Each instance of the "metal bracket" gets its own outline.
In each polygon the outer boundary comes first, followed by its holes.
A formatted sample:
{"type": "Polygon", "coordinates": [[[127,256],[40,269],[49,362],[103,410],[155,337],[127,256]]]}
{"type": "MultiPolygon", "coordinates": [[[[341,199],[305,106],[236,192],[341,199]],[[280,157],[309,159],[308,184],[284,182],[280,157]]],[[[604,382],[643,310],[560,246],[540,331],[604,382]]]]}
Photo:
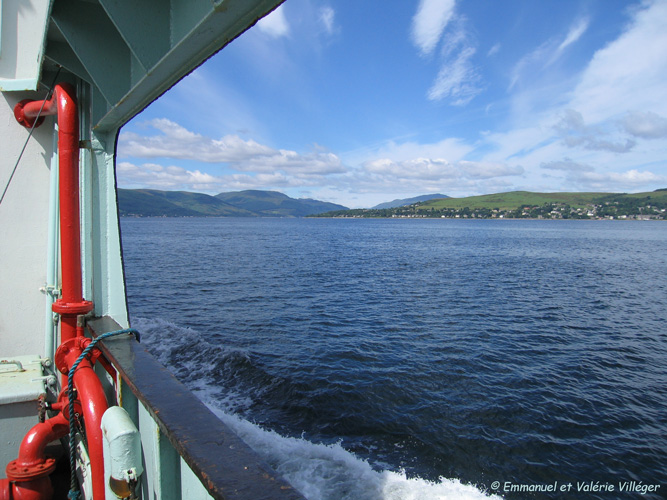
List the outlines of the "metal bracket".
{"type": "Polygon", "coordinates": [[[61,289],[55,286],[51,285],[45,285],[39,288],[39,290],[44,294],[46,294],[50,295],[55,298],[59,298],[61,295],[61,289]]]}
{"type": "Polygon", "coordinates": [[[48,376],[37,377],[30,380],[33,381],[42,381],[47,385],[51,387],[53,387],[57,384],[57,380],[55,376],[53,375],[46,375],[48,376]]]}

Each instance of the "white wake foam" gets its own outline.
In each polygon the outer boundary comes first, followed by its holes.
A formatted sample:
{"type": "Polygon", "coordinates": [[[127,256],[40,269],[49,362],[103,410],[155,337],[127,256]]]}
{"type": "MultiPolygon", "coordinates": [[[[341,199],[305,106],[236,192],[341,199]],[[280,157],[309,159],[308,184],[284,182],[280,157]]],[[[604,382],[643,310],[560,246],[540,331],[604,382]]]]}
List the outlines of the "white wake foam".
{"type": "MultiPolygon", "coordinates": [[[[443,478],[436,482],[418,478],[410,478],[402,471],[374,470],[369,463],[346,450],[339,444],[328,445],[314,443],[305,439],[282,436],[274,431],[268,430],[230,413],[239,403],[236,395],[233,403],[221,397],[217,388],[207,386],[206,377],[188,384],[196,395],[227,425],[235,432],[266,462],[309,500],[458,500],[501,499],[496,495],[489,495],[474,486],[462,484],[459,480],[443,478]]],[[[132,324],[145,335],[146,342],[159,360],[169,367],[169,351],[191,342],[198,335],[196,331],[183,328],[163,320],[136,319],[132,324]]]]}
{"type": "Polygon", "coordinates": [[[459,480],[442,478],[437,483],[419,478],[408,478],[405,473],[386,470],[375,471],[367,461],[361,459],[337,444],[331,445],[317,444],[301,438],[284,437],[273,431],[264,429],[248,421],[222,411],[209,401],[205,401],[211,410],[226,424],[231,428],[272,467],[309,500],[456,500],[500,499],[495,495],[488,495],[473,486],[462,484],[459,480]]]}

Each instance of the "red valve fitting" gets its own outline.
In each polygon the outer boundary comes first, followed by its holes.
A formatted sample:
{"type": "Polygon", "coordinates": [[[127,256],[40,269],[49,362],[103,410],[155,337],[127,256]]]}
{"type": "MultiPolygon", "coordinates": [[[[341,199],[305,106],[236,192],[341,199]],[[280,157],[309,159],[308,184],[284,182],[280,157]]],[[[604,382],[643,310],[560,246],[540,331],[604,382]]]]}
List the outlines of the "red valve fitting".
{"type": "Polygon", "coordinates": [[[47,475],[34,480],[17,482],[7,479],[0,479],[0,500],[50,500],[53,496],[53,488],[47,475]]]}
{"type": "Polygon", "coordinates": [[[53,493],[49,475],[56,467],[55,459],[47,457],[45,453],[45,448],[49,443],[66,435],[69,429],[68,422],[62,412],[44,422],[36,425],[26,434],[20,446],[18,458],[7,465],[6,470],[7,479],[0,480],[0,500],[14,500],[23,499],[27,500],[50,499],[53,493]]]}
{"type": "Polygon", "coordinates": [[[55,459],[45,457],[45,447],[51,442],[67,434],[69,427],[68,422],[62,412],[44,422],[36,424],[23,439],[19,451],[19,457],[7,465],[6,472],[9,479],[20,481],[25,481],[46,475],[47,477],[55,468],[55,459]]]}

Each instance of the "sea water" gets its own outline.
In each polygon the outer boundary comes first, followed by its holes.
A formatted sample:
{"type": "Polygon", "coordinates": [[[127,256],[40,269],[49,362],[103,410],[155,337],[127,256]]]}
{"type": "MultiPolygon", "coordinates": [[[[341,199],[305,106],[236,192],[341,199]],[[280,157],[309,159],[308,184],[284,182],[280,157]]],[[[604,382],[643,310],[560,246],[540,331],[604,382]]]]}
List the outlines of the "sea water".
{"type": "Polygon", "coordinates": [[[310,500],[471,499],[495,495],[507,498],[666,498],[667,486],[667,223],[630,221],[380,220],[357,219],[127,218],[121,221],[129,306],[132,319],[155,356],[310,500]]]}

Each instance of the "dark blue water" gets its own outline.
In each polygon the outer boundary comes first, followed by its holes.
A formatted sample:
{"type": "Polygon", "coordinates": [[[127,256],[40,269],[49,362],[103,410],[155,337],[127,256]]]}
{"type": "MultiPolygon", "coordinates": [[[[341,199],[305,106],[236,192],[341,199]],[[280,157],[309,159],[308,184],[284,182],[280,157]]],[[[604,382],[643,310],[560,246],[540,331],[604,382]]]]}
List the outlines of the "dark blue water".
{"type": "Polygon", "coordinates": [[[667,224],[658,222],[275,219],[123,219],[122,230],[130,313],[158,357],[311,499],[477,498],[485,492],[502,494],[505,498],[667,498],[667,224]],[[553,484],[556,491],[539,492],[553,484]]]}

